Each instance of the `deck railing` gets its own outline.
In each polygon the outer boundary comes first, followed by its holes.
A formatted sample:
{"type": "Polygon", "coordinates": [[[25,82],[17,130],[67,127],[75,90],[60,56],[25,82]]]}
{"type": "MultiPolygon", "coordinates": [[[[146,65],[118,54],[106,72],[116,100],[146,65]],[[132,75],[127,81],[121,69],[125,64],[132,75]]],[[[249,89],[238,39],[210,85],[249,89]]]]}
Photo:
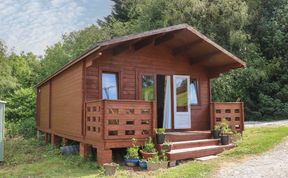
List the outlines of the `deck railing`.
{"type": "Polygon", "coordinates": [[[213,102],[210,104],[211,122],[211,129],[218,123],[219,123],[225,120],[227,121],[230,127],[233,131],[239,132],[243,133],[242,132],[244,129],[244,106],[243,102],[213,102]]]}
{"type": "Polygon", "coordinates": [[[90,101],[86,103],[86,135],[88,136],[106,140],[119,139],[129,139],[133,138],[137,139],[146,138],[152,136],[153,132],[154,124],[154,116],[155,112],[154,108],[155,104],[154,102],[149,102],[137,100],[98,100],[96,101],[90,101]]]}

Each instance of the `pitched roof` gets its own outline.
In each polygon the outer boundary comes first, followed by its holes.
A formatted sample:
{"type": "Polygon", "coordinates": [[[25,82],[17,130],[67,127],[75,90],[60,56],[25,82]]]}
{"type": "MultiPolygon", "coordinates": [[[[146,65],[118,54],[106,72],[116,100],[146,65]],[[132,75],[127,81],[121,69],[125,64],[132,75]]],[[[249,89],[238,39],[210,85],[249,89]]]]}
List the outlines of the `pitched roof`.
{"type": "Polygon", "coordinates": [[[96,43],[95,46],[87,50],[82,54],[62,67],[38,84],[37,83],[37,87],[41,85],[62,72],[71,66],[77,63],[86,57],[95,52],[100,52],[106,49],[111,48],[117,48],[117,46],[126,43],[133,42],[135,43],[140,40],[143,40],[154,37],[155,38],[160,38],[166,35],[170,35],[178,36],[178,38],[172,38],[171,42],[166,42],[165,47],[172,49],[172,53],[179,53],[179,49],[183,53],[185,57],[191,58],[191,63],[196,63],[201,62],[202,65],[208,67],[221,67],[228,66],[233,63],[234,68],[246,67],[246,63],[223,48],[202,34],[192,27],[186,24],[179,24],[181,25],[176,25],[159,29],[148,31],[141,33],[135,34],[114,38],[109,40],[96,43]]]}

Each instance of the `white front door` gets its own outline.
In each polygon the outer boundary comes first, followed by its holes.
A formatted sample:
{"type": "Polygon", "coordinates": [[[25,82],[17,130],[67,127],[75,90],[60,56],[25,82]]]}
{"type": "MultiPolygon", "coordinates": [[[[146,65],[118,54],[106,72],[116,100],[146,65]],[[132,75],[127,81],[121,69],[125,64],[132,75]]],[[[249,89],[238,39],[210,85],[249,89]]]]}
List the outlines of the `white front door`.
{"type": "Polygon", "coordinates": [[[173,85],[174,105],[174,128],[177,129],[187,129],[191,128],[191,111],[189,101],[189,90],[190,78],[189,76],[181,75],[174,75],[173,78],[173,85]]]}

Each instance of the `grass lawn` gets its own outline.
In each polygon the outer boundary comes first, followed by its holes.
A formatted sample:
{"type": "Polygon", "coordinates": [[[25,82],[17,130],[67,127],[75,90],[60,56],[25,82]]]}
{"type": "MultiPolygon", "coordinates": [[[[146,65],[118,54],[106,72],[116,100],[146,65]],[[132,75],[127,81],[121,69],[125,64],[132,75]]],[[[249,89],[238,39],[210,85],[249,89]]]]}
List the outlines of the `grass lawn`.
{"type": "MultiPolygon", "coordinates": [[[[64,156],[60,155],[58,150],[52,147],[34,139],[25,140],[20,138],[7,140],[6,142],[5,149],[5,157],[6,161],[5,164],[0,166],[0,177],[29,177],[27,176],[43,177],[103,177],[103,170],[97,167],[94,161],[82,159],[77,155],[71,156],[64,156]]],[[[222,163],[240,159],[249,156],[260,154],[268,150],[280,142],[284,137],[288,136],[288,127],[264,127],[260,128],[248,128],[244,133],[243,140],[238,142],[236,148],[222,153],[219,159],[203,162],[190,161],[177,167],[151,172],[137,172],[127,171],[120,169],[117,173],[117,177],[161,177],[165,178],[174,177],[188,178],[193,177],[209,177],[222,163]]]]}

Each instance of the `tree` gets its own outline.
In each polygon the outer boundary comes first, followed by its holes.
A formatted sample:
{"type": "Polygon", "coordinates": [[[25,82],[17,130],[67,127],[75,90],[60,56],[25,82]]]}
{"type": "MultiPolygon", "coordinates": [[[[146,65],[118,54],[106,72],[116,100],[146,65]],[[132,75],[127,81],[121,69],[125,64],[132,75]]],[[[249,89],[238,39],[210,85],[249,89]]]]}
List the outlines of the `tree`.
{"type": "Polygon", "coordinates": [[[0,41],[0,78],[0,99],[3,99],[4,101],[4,97],[12,90],[17,87],[17,80],[16,78],[12,76],[12,69],[6,57],[6,48],[2,42],[0,41]]]}
{"type": "Polygon", "coordinates": [[[109,38],[109,35],[105,32],[95,25],[91,25],[91,26],[79,31],[68,33],[70,34],[64,34],[62,37],[62,41],[55,44],[55,45],[51,46],[46,49],[44,57],[41,61],[41,77],[39,78],[43,79],[54,72],[58,69],[60,68],[70,61],[74,59],[80,55],[85,51],[90,48],[96,45],[97,42],[109,38]]]}

